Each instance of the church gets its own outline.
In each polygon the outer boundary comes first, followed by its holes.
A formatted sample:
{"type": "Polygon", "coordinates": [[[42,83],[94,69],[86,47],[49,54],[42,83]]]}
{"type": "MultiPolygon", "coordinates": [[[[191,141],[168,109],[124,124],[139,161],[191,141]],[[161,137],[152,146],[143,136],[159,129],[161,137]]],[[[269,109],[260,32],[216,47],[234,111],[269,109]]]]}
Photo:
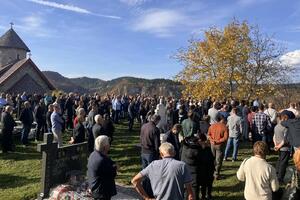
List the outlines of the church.
{"type": "Polygon", "coordinates": [[[51,82],[47,78],[39,69],[36,65],[27,54],[31,51],[14,30],[12,26],[6,33],[0,37],[0,92],[11,93],[17,94],[18,93],[23,93],[24,91],[29,94],[37,93],[38,94],[43,94],[50,91],[55,89],[51,82]]]}

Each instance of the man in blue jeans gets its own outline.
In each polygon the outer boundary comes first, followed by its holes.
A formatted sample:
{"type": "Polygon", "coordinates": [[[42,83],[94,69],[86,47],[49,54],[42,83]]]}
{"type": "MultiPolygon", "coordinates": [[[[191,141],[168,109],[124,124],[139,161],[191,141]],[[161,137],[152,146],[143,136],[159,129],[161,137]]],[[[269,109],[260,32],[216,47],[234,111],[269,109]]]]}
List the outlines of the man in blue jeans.
{"type": "Polygon", "coordinates": [[[239,144],[239,139],[241,135],[242,129],[242,121],[241,117],[237,115],[237,108],[233,108],[231,114],[228,118],[227,126],[229,130],[229,139],[228,139],[225,151],[224,160],[227,160],[228,155],[231,147],[233,144],[233,148],[232,161],[233,162],[237,160],[237,156],[239,144]]]}
{"type": "MultiPolygon", "coordinates": [[[[160,119],[160,115],[153,115],[150,120],[151,121],[147,123],[142,126],[140,136],[141,150],[142,168],[144,169],[153,161],[159,159],[159,155],[160,137],[160,132],[158,128],[155,126],[159,123],[160,119]]],[[[148,195],[153,197],[153,194],[149,180],[150,179],[146,179],[143,183],[144,188],[148,195]]]]}
{"type": "Polygon", "coordinates": [[[27,146],[29,142],[28,141],[28,136],[31,129],[31,128],[33,121],[33,115],[32,111],[30,107],[32,106],[30,104],[27,100],[24,104],[24,108],[21,113],[19,118],[23,125],[22,136],[21,135],[21,140],[23,144],[23,145],[27,146]]]}

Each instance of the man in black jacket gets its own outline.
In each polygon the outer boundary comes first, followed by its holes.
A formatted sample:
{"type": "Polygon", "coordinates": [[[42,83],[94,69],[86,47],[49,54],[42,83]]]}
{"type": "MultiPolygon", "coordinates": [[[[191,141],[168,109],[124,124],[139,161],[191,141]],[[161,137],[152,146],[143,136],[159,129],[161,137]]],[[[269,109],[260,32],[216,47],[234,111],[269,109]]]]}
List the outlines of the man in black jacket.
{"type": "Polygon", "coordinates": [[[112,196],[117,194],[115,182],[116,173],[117,169],[116,164],[107,156],[110,148],[109,139],[106,135],[101,135],[96,138],[95,143],[95,150],[90,156],[88,160],[88,169],[87,173],[88,177],[89,187],[92,193],[92,197],[96,200],[110,200],[112,196]]]}
{"type": "Polygon", "coordinates": [[[72,93],[70,93],[69,96],[66,101],[65,105],[65,109],[67,112],[67,121],[66,128],[73,129],[73,125],[74,109],[74,94],[72,93]]]}
{"type": "Polygon", "coordinates": [[[7,153],[9,151],[13,151],[13,140],[12,136],[14,127],[16,124],[12,116],[11,117],[12,107],[10,106],[6,106],[5,108],[5,112],[2,113],[2,126],[2,151],[3,153],[7,153]]]}
{"type": "Polygon", "coordinates": [[[24,104],[25,107],[21,113],[19,120],[23,123],[23,127],[21,139],[22,143],[27,146],[28,144],[28,136],[31,129],[31,128],[33,121],[33,114],[31,109],[31,105],[29,101],[26,101],[24,104]]]}
{"type": "Polygon", "coordinates": [[[177,160],[180,160],[180,154],[179,156],[180,151],[180,147],[179,136],[178,134],[182,131],[182,126],[179,124],[175,124],[172,128],[171,130],[170,130],[165,134],[163,139],[162,142],[166,142],[170,143],[174,146],[175,152],[175,156],[173,157],[177,160]]]}
{"type": "Polygon", "coordinates": [[[111,144],[113,140],[113,136],[115,129],[114,125],[108,114],[104,114],[103,121],[102,123],[101,121],[102,130],[100,131],[103,131],[103,134],[108,136],[110,139],[110,144],[111,144]]]}
{"type": "Polygon", "coordinates": [[[47,131],[46,122],[46,115],[47,109],[44,103],[44,101],[42,98],[37,106],[36,106],[34,111],[35,117],[37,124],[36,136],[36,140],[42,140],[43,138],[43,134],[47,131]]]}
{"type": "Polygon", "coordinates": [[[136,116],[135,111],[135,102],[134,100],[130,100],[130,103],[128,107],[128,120],[129,122],[128,129],[131,131],[133,127],[135,116],[136,116]]]}
{"type": "Polygon", "coordinates": [[[151,118],[150,122],[147,123],[142,126],[140,135],[141,149],[142,167],[143,169],[147,167],[153,160],[157,160],[159,157],[160,136],[160,130],[155,126],[159,123],[160,119],[160,115],[153,115],[151,118]]]}

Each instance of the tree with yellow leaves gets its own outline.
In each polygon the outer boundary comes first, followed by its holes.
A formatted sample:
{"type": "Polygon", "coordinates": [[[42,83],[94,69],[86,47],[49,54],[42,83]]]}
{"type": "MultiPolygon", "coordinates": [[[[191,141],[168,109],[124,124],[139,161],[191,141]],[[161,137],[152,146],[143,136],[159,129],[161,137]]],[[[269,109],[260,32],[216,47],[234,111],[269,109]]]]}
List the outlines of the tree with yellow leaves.
{"type": "Polygon", "coordinates": [[[200,40],[191,40],[187,49],[181,49],[175,57],[184,64],[184,69],[175,77],[186,87],[182,95],[202,99],[209,96],[219,99],[226,97],[245,99],[249,99],[255,97],[260,97],[264,95],[273,93],[279,81],[286,77],[289,72],[293,70],[291,66],[287,66],[280,62],[280,58],[283,54],[283,48],[276,45],[273,39],[260,33],[258,27],[252,27],[246,22],[241,22],[234,20],[222,30],[217,28],[210,28],[204,32],[204,39],[200,40]]]}

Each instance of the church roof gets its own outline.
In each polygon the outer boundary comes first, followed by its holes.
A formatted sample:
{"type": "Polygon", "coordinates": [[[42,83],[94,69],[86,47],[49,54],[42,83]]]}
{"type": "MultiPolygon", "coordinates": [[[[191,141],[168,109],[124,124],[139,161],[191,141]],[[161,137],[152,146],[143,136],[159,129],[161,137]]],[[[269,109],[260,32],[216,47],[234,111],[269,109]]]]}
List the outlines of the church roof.
{"type": "Polygon", "coordinates": [[[28,51],[26,52],[30,52],[30,50],[18,35],[13,29],[14,28],[10,28],[5,34],[0,37],[0,47],[13,48],[22,49],[28,51]]]}
{"type": "Polygon", "coordinates": [[[40,76],[46,83],[51,90],[54,90],[55,88],[52,84],[46,77],[38,68],[33,61],[29,58],[25,58],[13,64],[10,64],[6,66],[0,70],[0,85],[5,84],[3,83],[11,77],[12,77],[14,73],[15,73],[19,70],[25,65],[28,63],[33,67],[40,76]]]}

